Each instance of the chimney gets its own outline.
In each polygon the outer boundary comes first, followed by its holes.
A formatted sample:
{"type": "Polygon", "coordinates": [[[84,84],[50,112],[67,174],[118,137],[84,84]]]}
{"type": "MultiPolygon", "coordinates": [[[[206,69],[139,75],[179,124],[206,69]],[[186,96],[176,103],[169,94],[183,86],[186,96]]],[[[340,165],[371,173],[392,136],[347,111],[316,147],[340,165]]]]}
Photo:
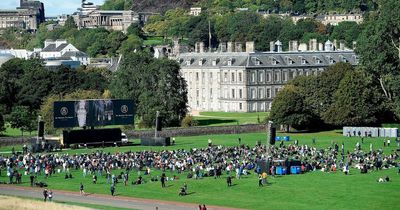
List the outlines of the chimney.
{"type": "Polygon", "coordinates": [[[355,50],[356,48],[357,43],[358,42],[354,41],[352,43],[352,49],[355,50]]]}
{"type": "Polygon", "coordinates": [[[241,42],[235,42],[235,52],[242,52],[242,50],[243,46],[241,42]]]}
{"type": "Polygon", "coordinates": [[[296,40],[291,40],[293,41],[289,41],[289,51],[293,51],[294,52],[298,51],[298,41],[296,40]]]}
{"type": "Polygon", "coordinates": [[[324,46],[323,43],[319,43],[318,46],[318,51],[323,51],[324,50],[324,46]]]}
{"type": "Polygon", "coordinates": [[[227,45],[227,52],[233,52],[233,43],[232,42],[228,42],[227,45]]]}
{"type": "Polygon", "coordinates": [[[305,43],[301,43],[298,48],[298,51],[304,52],[308,50],[307,44],[305,43]]]}
{"type": "Polygon", "coordinates": [[[278,52],[282,52],[283,47],[282,49],[282,44],[279,40],[276,42],[275,43],[277,51],[278,52]]]}
{"type": "Polygon", "coordinates": [[[205,49],[204,42],[200,42],[199,45],[199,51],[200,53],[204,53],[205,51],[205,49]]]}
{"type": "Polygon", "coordinates": [[[336,51],[338,48],[337,44],[337,40],[335,38],[333,42],[333,47],[334,47],[333,51],[336,51]]]}
{"type": "Polygon", "coordinates": [[[344,41],[340,41],[339,46],[340,44],[340,50],[343,51],[345,50],[345,45],[344,41]]]}
{"type": "Polygon", "coordinates": [[[195,51],[193,52],[198,53],[199,51],[199,44],[197,41],[195,44],[195,51]]]}
{"type": "Polygon", "coordinates": [[[173,53],[175,55],[181,54],[180,53],[180,48],[179,39],[174,39],[173,44],[174,42],[173,53]]]}
{"type": "Polygon", "coordinates": [[[44,42],[44,47],[46,47],[51,44],[54,44],[54,41],[50,39],[46,39],[44,42]]]}
{"type": "Polygon", "coordinates": [[[270,52],[274,52],[275,50],[275,44],[272,40],[270,43],[270,52]]]}
{"type": "Polygon", "coordinates": [[[222,52],[226,52],[227,50],[227,43],[225,42],[220,42],[220,51],[222,52]]]}
{"type": "Polygon", "coordinates": [[[310,39],[309,43],[309,47],[310,49],[308,50],[313,51],[317,51],[317,46],[318,48],[317,44],[317,40],[315,39],[310,39]]]}
{"type": "Polygon", "coordinates": [[[246,43],[246,52],[254,52],[255,51],[254,46],[254,41],[249,41],[247,42],[246,43]]]}

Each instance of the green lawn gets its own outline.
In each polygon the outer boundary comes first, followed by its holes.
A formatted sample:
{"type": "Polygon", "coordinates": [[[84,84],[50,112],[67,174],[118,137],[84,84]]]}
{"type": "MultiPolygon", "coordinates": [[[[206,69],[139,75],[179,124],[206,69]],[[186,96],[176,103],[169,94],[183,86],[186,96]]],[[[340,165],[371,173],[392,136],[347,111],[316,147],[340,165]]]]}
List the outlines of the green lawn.
{"type": "Polygon", "coordinates": [[[200,112],[200,114],[201,115],[193,117],[199,122],[199,126],[214,125],[229,125],[256,124],[262,122],[268,114],[268,112],[257,112],[249,113],[227,112],[200,112]]]}
{"type": "MultiPolygon", "coordinates": [[[[141,173],[145,180],[146,184],[125,187],[121,184],[117,185],[116,191],[118,195],[196,203],[203,203],[210,205],[217,205],[250,209],[389,209],[397,209],[400,192],[400,176],[395,169],[369,172],[368,174],[360,174],[359,170],[351,169],[350,175],[346,176],[340,172],[334,173],[312,172],[300,175],[292,175],[269,178],[270,185],[259,188],[257,176],[253,174],[246,176],[239,180],[233,179],[234,186],[229,189],[226,185],[226,174],[219,179],[209,178],[204,178],[200,180],[186,179],[187,173],[179,174],[167,171],[167,176],[171,177],[175,175],[180,176],[179,180],[167,182],[167,188],[162,189],[159,182],[154,183],[150,182],[150,176],[146,176],[141,173]],[[182,197],[178,196],[178,191],[185,181],[187,182],[190,195],[182,197]],[[388,175],[392,181],[388,183],[376,183],[377,178],[388,175]]],[[[190,137],[176,137],[176,145],[167,148],[163,147],[146,147],[140,146],[105,148],[106,152],[150,150],[175,149],[187,149],[206,146],[208,137],[212,139],[214,144],[220,144],[230,146],[238,144],[237,137],[241,138],[243,143],[253,145],[259,140],[266,142],[266,133],[250,133],[248,134],[218,135],[210,135],[190,137]]],[[[101,177],[96,185],[92,184],[89,176],[83,178],[81,171],[72,171],[74,178],[65,181],[63,172],[46,180],[41,175],[38,180],[48,183],[50,188],[55,189],[78,191],[80,182],[84,183],[86,193],[100,193],[109,194],[109,186],[106,182],[105,176],[101,177]]],[[[338,130],[315,133],[300,133],[292,134],[278,133],[278,136],[290,135],[292,141],[284,143],[292,143],[295,138],[302,144],[312,145],[312,138],[316,139],[316,147],[325,148],[336,142],[340,144],[344,142],[346,150],[352,150],[358,140],[361,144],[361,138],[353,138],[343,137],[338,130]]],[[[370,142],[377,148],[383,147],[382,138],[366,138],[362,147],[368,150],[370,142]]],[[[397,148],[393,139],[390,147],[384,147],[385,154],[397,148]]],[[[66,151],[70,154],[91,152],[96,149],[66,151]]],[[[138,177],[138,172],[133,170],[130,174],[130,182],[138,177]]],[[[153,169],[152,176],[159,176],[161,172],[153,169]]],[[[28,177],[24,176],[22,180],[26,182],[22,185],[28,186],[28,177]]],[[[7,181],[3,170],[1,181],[7,181]]],[[[114,170],[113,174],[119,174],[120,170],[114,170]]]]}
{"type": "MultiPolygon", "coordinates": [[[[20,129],[11,128],[10,124],[8,123],[6,123],[6,129],[2,134],[1,132],[0,136],[7,136],[20,137],[22,134],[20,129]]],[[[35,131],[34,131],[30,133],[28,132],[24,132],[24,136],[34,136],[38,133],[35,131]]]]}

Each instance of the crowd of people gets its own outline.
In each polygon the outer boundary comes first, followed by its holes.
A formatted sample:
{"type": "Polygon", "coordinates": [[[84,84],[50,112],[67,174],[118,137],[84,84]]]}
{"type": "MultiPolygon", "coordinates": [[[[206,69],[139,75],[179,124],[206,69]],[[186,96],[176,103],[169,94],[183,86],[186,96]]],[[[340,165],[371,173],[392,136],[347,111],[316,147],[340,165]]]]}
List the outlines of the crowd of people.
{"type": "MultiPolygon", "coordinates": [[[[389,154],[384,154],[382,149],[374,150],[371,147],[369,151],[362,150],[359,143],[349,150],[345,150],[344,144],[333,143],[329,148],[321,149],[307,145],[298,145],[298,140],[293,144],[281,144],[269,147],[259,144],[251,147],[243,144],[235,146],[212,145],[212,142],[208,141],[208,146],[204,148],[193,148],[189,150],[180,149],[176,150],[146,151],[137,151],[119,152],[114,154],[98,151],[88,154],[73,154],[75,155],[53,153],[49,154],[33,154],[29,153],[19,154],[13,154],[9,156],[0,155],[0,174],[1,168],[5,169],[10,183],[21,182],[22,173],[30,177],[32,187],[36,184],[36,177],[43,173],[46,179],[57,173],[65,173],[65,179],[72,178],[71,170],[81,170],[84,177],[91,176],[94,184],[96,184],[98,177],[104,177],[111,186],[110,190],[112,195],[116,192],[115,184],[122,180],[125,186],[129,184],[129,173],[133,170],[138,171],[138,178],[131,184],[143,184],[142,175],[150,177],[152,181],[161,181],[161,186],[165,188],[165,182],[179,178],[177,177],[168,177],[163,174],[160,178],[152,176],[152,170],[170,171],[179,174],[185,172],[188,178],[197,179],[205,177],[212,177],[217,178],[223,174],[228,174],[227,186],[232,186],[232,178],[240,179],[244,175],[255,173],[259,176],[259,186],[266,184],[267,173],[275,176],[275,167],[287,165],[291,161],[298,161],[302,173],[319,170],[326,172],[335,172],[341,170],[346,174],[350,173],[350,169],[358,169],[364,174],[371,170],[377,170],[398,167],[399,154],[395,151],[389,154]],[[264,171],[260,165],[263,161],[269,167],[264,171]],[[113,173],[117,170],[121,169],[126,171],[118,174],[113,173]]],[[[79,190],[83,193],[83,184],[79,190]]]]}

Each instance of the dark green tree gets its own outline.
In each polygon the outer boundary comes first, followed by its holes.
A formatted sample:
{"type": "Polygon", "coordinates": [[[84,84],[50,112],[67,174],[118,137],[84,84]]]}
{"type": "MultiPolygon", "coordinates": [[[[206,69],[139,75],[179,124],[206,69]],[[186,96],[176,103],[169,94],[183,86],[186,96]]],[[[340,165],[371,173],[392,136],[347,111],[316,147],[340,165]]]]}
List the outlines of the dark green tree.
{"type": "Polygon", "coordinates": [[[360,71],[355,71],[353,72],[347,72],[345,76],[341,81],[337,90],[334,95],[334,103],[323,116],[324,121],[330,124],[344,126],[342,125],[352,126],[369,125],[378,123],[378,116],[381,111],[382,105],[380,95],[376,91],[371,79],[364,73],[360,71]]]}
{"type": "Polygon", "coordinates": [[[12,128],[16,128],[21,130],[22,137],[24,135],[24,131],[32,131],[32,121],[35,121],[36,118],[34,113],[29,110],[29,107],[25,106],[15,106],[9,116],[8,122],[9,121],[12,128]]]}
{"type": "Polygon", "coordinates": [[[177,126],[186,114],[187,93],[185,80],[179,75],[179,64],[174,61],[166,59],[155,59],[147,52],[131,53],[125,55],[120,68],[115,74],[111,83],[111,91],[113,96],[119,98],[132,99],[135,101],[137,110],[136,114],[140,117],[143,124],[148,127],[154,125],[156,111],[160,111],[164,124],[168,126],[177,126]],[[168,99],[164,98],[168,95],[168,99]]]}
{"type": "Polygon", "coordinates": [[[7,113],[11,112],[12,108],[15,104],[18,104],[19,100],[18,95],[22,87],[20,81],[24,74],[23,65],[24,61],[20,59],[12,59],[4,63],[0,68],[0,103],[5,105],[5,112],[7,113]]]}
{"type": "Polygon", "coordinates": [[[0,114],[0,134],[1,134],[6,130],[4,118],[2,114],[0,114]]]}
{"type": "Polygon", "coordinates": [[[295,86],[287,85],[282,89],[274,99],[269,117],[274,123],[287,126],[287,131],[289,131],[289,128],[292,127],[296,129],[309,129],[313,122],[315,118],[313,114],[309,109],[304,102],[303,97],[300,93],[295,86]]]}

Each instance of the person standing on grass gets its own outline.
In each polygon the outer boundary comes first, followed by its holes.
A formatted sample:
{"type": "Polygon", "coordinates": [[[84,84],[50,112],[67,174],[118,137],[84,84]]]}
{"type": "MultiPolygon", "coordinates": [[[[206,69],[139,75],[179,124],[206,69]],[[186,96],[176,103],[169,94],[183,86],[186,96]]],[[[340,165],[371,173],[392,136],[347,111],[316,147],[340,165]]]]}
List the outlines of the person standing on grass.
{"type": "Polygon", "coordinates": [[[84,186],[81,182],[80,185],[80,195],[84,195],[85,194],[84,190],[84,186]]]}
{"type": "Polygon", "coordinates": [[[165,186],[165,181],[166,177],[165,173],[163,173],[160,180],[161,182],[162,188],[166,187],[165,186]]]}
{"type": "Polygon", "coordinates": [[[47,189],[45,188],[43,192],[44,200],[45,203],[47,201],[48,193],[47,189]]]}
{"type": "Polygon", "coordinates": [[[387,139],[387,146],[390,147],[390,143],[391,143],[390,139],[387,139]]]}
{"type": "Polygon", "coordinates": [[[49,201],[51,202],[53,197],[53,193],[52,190],[49,190],[48,195],[49,201]]]}
{"type": "Polygon", "coordinates": [[[111,185],[110,192],[111,190],[111,195],[114,196],[115,190],[115,186],[113,185],[111,185]]]}

